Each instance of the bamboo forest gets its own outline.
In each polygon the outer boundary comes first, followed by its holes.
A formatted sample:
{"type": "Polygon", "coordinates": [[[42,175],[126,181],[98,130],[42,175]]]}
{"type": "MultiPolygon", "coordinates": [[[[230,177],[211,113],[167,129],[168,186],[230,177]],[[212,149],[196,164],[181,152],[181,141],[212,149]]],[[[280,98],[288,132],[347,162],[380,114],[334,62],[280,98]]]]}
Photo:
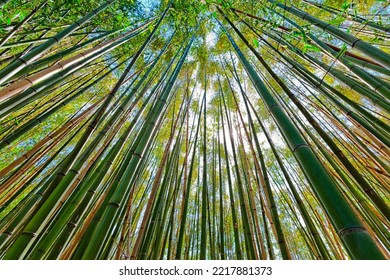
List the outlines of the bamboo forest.
{"type": "Polygon", "coordinates": [[[72,259],[77,260],[386,260],[390,257],[390,2],[385,0],[108,0],[0,0],[0,260],[72,259]]]}

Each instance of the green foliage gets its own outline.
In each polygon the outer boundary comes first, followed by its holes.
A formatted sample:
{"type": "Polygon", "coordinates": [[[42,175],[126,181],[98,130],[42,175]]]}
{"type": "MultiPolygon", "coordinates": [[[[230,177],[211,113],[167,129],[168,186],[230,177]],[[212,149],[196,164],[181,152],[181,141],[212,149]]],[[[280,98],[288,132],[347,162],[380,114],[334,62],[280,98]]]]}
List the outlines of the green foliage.
{"type": "MultiPolygon", "coordinates": [[[[139,1],[127,0],[114,2],[110,7],[34,58],[34,63],[108,32],[115,31],[46,64],[31,68],[3,83],[0,90],[8,89],[47,69],[52,70],[29,90],[25,89],[0,101],[0,170],[8,170],[0,178],[0,226],[14,233],[11,237],[0,234],[0,258],[19,253],[22,258],[83,258],[88,246],[90,258],[164,258],[199,259],[200,250],[205,258],[249,258],[255,251],[258,258],[268,259],[286,257],[301,259],[321,258],[342,259],[350,257],[340,248],[346,245],[334,232],[339,229],[338,219],[347,213],[356,227],[360,227],[359,217],[364,217],[367,226],[387,251],[390,247],[384,236],[385,207],[361,188],[362,184],[345,162],[328,159],[326,152],[336,159],[337,154],[326,141],[326,134],[364,178],[373,183],[372,188],[382,199],[388,172],[385,137],[387,113],[380,105],[387,104],[384,97],[375,104],[353,88],[348,87],[343,79],[320,70],[312,57],[358,81],[356,77],[317,46],[310,35],[340,48],[335,58],[348,58],[348,51],[361,55],[338,37],[281,9],[278,5],[285,2],[206,0],[173,0],[168,11],[168,1],[139,1]],[[151,19],[156,19],[144,31],[88,63],[64,65],[55,83],[49,84],[49,79],[56,75],[53,65],[85,54],[101,43],[107,43],[151,19]],[[166,9],[167,16],[128,73],[124,73],[166,9]],[[85,86],[121,63],[120,67],[67,103],[60,105],[85,86]],[[68,124],[74,125],[37,147],[36,143],[68,124]],[[24,126],[35,122],[11,143],[3,141],[24,126]],[[30,237],[20,233],[30,226],[38,238],[19,245],[30,237]],[[355,210],[336,212],[336,208],[347,203],[346,197],[355,210]],[[178,62],[192,37],[193,42],[185,61],[178,62]],[[62,107],[43,120],[37,119],[57,105],[62,107]],[[316,247],[326,243],[326,254],[318,254],[316,247]],[[311,220],[319,234],[315,236],[307,222],[311,220]],[[206,91],[206,119],[201,105],[206,91]],[[325,136],[316,130],[313,119],[324,130],[325,136]],[[136,240],[140,240],[140,251],[133,252],[136,240]],[[294,97],[307,109],[307,114],[294,101],[294,97]],[[318,193],[334,190],[333,195],[322,196],[318,193]],[[278,239],[284,236],[286,240],[284,249],[278,239]],[[53,188],[45,194],[46,182],[53,188]],[[101,116],[95,125],[90,121],[97,116],[101,116]],[[140,88],[135,88],[147,72],[140,88]],[[116,84],[123,74],[124,84],[116,84]],[[200,248],[201,236],[206,246],[200,248]],[[78,64],[73,72],[65,72],[78,64]],[[100,242],[90,243],[91,237],[100,242]],[[147,226],[140,229],[144,219],[147,226]],[[81,121],[72,124],[81,115],[81,121]],[[24,154],[36,148],[32,154],[24,154]]],[[[61,0],[50,2],[10,38],[9,43],[32,42],[17,46],[6,45],[1,49],[0,68],[4,67],[18,55],[41,43],[33,40],[47,40],[97,7],[105,1],[61,0]]],[[[357,36],[367,42],[384,44],[383,49],[388,50],[386,36],[379,31],[373,32],[367,24],[350,24],[359,14],[369,12],[375,1],[321,1],[325,5],[341,10],[332,14],[297,0],[291,0],[286,5],[293,4],[340,30],[348,26],[347,34],[357,36]]],[[[10,1],[0,11],[1,37],[5,35],[42,1],[10,1]]],[[[369,72],[376,80],[385,83],[384,74],[369,72]]],[[[359,82],[374,97],[382,94],[359,82]]],[[[358,244],[372,246],[367,238],[358,244]]]]}

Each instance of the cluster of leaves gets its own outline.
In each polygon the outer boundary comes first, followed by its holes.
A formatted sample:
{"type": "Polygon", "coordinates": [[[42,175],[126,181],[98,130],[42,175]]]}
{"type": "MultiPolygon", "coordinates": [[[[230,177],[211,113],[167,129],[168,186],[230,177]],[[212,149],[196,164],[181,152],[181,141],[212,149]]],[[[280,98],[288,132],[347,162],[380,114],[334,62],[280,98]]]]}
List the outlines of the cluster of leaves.
{"type": "MultiPolygon", "coordinates": [[[[49,1],[42,9],[38,17],[33,18],[35,25],[43,26],[48,28],[56,26],[59,24],[71,24],[76,20],[90,12],[103,3],[105,2],[93,0],[89,1],[81,0],[60,0],[58,1],[49,1]]],[[[132,0],[122,0],[116,2],[103,12],[98,15],[91,20],[91,25],[99,26],[99,29],[108,30],[117,28],[126,27],[130,25],[134,17],[130,16],[134,13],[137,19],[142,19],[142,14],[138,8],[140,4],[132,0]]],[[[34,8],[38,6],[42,1],[35,0],[31,1],[11,1],[0,10],[0,24],[4,26],[19,22],[34,8]]]]}

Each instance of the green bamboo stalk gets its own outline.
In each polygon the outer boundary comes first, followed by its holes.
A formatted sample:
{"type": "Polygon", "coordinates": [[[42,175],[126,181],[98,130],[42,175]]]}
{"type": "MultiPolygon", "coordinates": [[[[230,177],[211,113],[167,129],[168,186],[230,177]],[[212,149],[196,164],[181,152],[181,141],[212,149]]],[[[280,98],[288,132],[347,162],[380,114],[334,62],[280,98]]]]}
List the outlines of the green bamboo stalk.
{"type": "Polygon", "coordinates": [[[70,47],[62,51],[56,53],[47,57],[41,59],[30,64],[30,65],[23,69],[14,76],[18,77],[25,74],[30,72],[31,71],[47,65],[52,62],[63,58],[67,55],[76,51],[94,42],[105,38],[118,32],[122,31],[122,29],[117,29],[119,30],[115,30],[104,33],[102,35],[96,36],[90,39],[83,42],[70,47]]]}
{"type": "Polygon", "coordinates": [[[266,218],[265,211],[264,207],[265,203],[262,196],[260,194],[260,201],[262,217],[264,230],[267,246],[269,257],[269,259],[273,260],[275,259],[275,255],[274,250],[272,245],[268,227],[267,219],[266,218]]]}
{"type": "MultiPolygon", "coordinates": [[[[171,186],[168,193],[168,198],[165,203],[164,216],[160,219],[158,224],[156,228],[164,228],[164,224],[166,224],[166,219],[170,210],[172,216],[174,212],[174,207],[178,192],[180,184],[178,184],[179,180],[183,177],[183,168],[179,174],[174,171],[179,169],[179,164],[180,150],[182,143],[181,135],[178,138],[175,144],[172,157],[172,163],[171,174],[171,183],[168,182],[168,186],[171,186]]],[[[161,241],[162,236],[157,229],[155,233],[155,245],[156,249],[152,249],[153,251],[150,258],[153,260],[158,259],[157,252],[161,252],[161,256],[160,259],[162,259],[162,253],[165,246],[165,242],[163,244],[161,241]]],[[[182,119],[178,133],[180,135],[184,123],[184,119],[182,119]]],[[[169,235],[165,234],[165,241],[169,235]]],[[[167,228],[171,225],[168,223],[167,228]]],[[[164,231],[168,233],[168,230],[164,231]]]]}
{"type": "Polygon", "coordinates": [[[67,74],[66,69],[70,69],[69,72],[73,72],[76,70],[71,66],[75,65],[79,66],[96,59],[126,42],[143,31],[141,27],[132,30],[123,35],[100,44],[95,47],[66,60],[57,63],[52,66],[45,69],[23,79],[18,80],[0,91],[0,101],[10,98],[23,92],[24,97],[27,93],[28,89],[32,87],[38,91],[37,89],[48,81],[52,83],[58,80],[58,74],[63,76],[67,74]],[[57,78],[52,79],[50,78],[54,76],[57,78]]]}
{"type": "Polygon", "coordinates": [[[329,135],[325,132],[306,109],[295,96],[289,88],[276,74],[260,55],[249,43],[242,34],[233,24],[229,19],[227,19],[236,32],[245,43],[251,50],[266,69],[267,71],[278,84],[286,93],[298,108],[315,130],[316,130],[331,149],[332,151],[357,181],[362,190],[368,195],[388,220],[390,220],[390,209],[385,202],[375,191],[348,159],[333,141],[329,135]]]}
{"type": "Polygon", "coordinates": [[[263,99],[279,127],[282,133],[286,138],[291,149],[301,164],[305,173],[311,182],[317,195],[323,204],[341,238],[352,253],[352,257],[358,259],[383,259],[384,257],[365,229],[344,199],[334,183],[326,172],[304,140],[295,126],[281,109],[279,105],[260,79],[229,33],[225,30],[226,34],[252,81],[259,95],[263,99]]]}
{"type": "Polygon", "coordinates": [[[211,209],[211,211],[209,206],[208,213],[208,218],[210,242],[210,256],[211,260],[215,260],[217,259],[216,254],[216,246],[217,242],[216,241],[218,237],[216,231],[216,194],[217,190],[216,175],[216,162],[215,139],[215,132],[213,128],[212,145],[212,152],[211,167],[212,165],[211,184],[212,188],[211,195],[211,203],[209,198],[208,203],[212,205],[211,209]]]}
{"type": "MultiPolygon", "coordinates": [[[[232,216],[233,228],[234,236],[235,252],[237,259],[242,259],[242,253],[241,249],[240,238],[238,230],[238,219],[235,206],[234,194],[232,185],[232,181],[230,169],[229,158],[226,140],[225,128],[225,124],[223,116],[221,101],[220,103],[220,109],[221,113],[220,116],[222,125],[223,135],[223,139],[226,167],[228,183],[229,195],[231,212],[232,216]]],[[[222,93],[222,89],[220,88],[221,93],[222,93]]]]}
{"type": "Polygon", "coordinates": [[[0,0],[0,8],[1,8],[9,2],[11,0],[0,0]]]}
{"type": "Polygon", "coordinates": [[[42,8],[46,5],[48,1],[46,0],[45,0],[35,8],[20,22],[16,25],[15,25],[13,29],[4,36],[0,41],[0,48],[16,33],[18,29],[26,23],[42,8]]]}
{"type": "MultiPolygon", "coordinates": [[[[164,89],[163,94],[157,102],[153,111],[157,112],[149,116],[148,120],[143,128],[142,133],[139,134],[140,143],[134,154],[139,156],[133,157],[124,175],[124,178],[131,178],[134,174],[134,170],[142,157],[146,144],[150,141],[150,137],[153,130],[155,121],[159,118],[160,115],[174,83],[187,55],[193,39],[191,40],[177,65],[169,82],[164,89]]],[[[101,240],[107,233],[110,227],[112,217],[116,214],[117,210],[123,199],[122,194],[124,189],[128,188],[128,180],[123,180],[119,185],[115,193],[111,199],[109,206],[103,215],[102,221],[95,231],[91,238],[91,241],[95,241],[101,240]]],[[[96,242],[92,247],[93,242],[91,242],[87,248],[83,256],[83,259],[95,258],[96,253],[100,250],[101,246],[96,246],[96,242]]]]}
{"type": "MultiPolygon", "coordinates": [[[[236,129],[239,134],[240,145],[239,150],[240,161],[242,162],[244,170],[247,172],[243,172],[244,178],[245,191],[245,195],[248,199],[247,208],[248,216],[250,216],[249,223],[251,229],[253,233],[251,237],[251,242],[254,249],[254,259],[266,259],[259,256],[263,253],[263,246],[260,234],[260,226],[258,220],[256,204],[254,200],[255,193],[254,195],[253,187],[251,181],[252,171],[250,167],[250,160],[246,152],[243,147],[245,146],[241,130],[241,129],[237,124],[236,129]]],[[[241,115],[240,120],[243,126],[246,125],[242,122],[241,115]]],[[[252,147],[251,152],[253,153],[252,147]]]]}
{"type": "MultiPolygon", "coordinates": [[[[86,180],[83,186],[79,186],[79,191],[73,193],[72,199],[69,200],[70,204],[66,203],[62,208],[63,213],[60,218],[56,223],[56,225],[46,236],[42,241],[42,246],[47,246],[41,248],[38,252],[42,255],[48,248],[65,224],[67,220],[72,214],[79,218],[80,214],[74,214],[75,210],[74,205],[78,205],[84,196],[83,202],[85,201],[89,201],[88,196],[84,198],[87,191],[91,194],[95,193],[96,189],[93,190],[102,179],[105,174],[101,169],[107,169],[109,165],[113,162],[115,157],[119,151],[133,128],[135,123],[133,122],[122,135],[109,154],[106,161],[101,165],[97,169],[94,173],[95,174],[94,178],[89,178],[93,180],[86,180]],[[70,207],[66,211],[66,207],[70,207]]],[[[130,101],[132,97],[139,89],[144,82],[146,78],[159,60],[158,57],[143,76],[137,84],[131,91],[122,105],[117,108],[117,113],[112,115],[111,120],[107,122],[106,126],[115,121],[118,117],[120,112],[126,112],[124,119],[131,111],[130,109],[138,102],[148,88],[149,84],[148,82],[141,91],[140,95],[136,99],[131,107],[128,109],[126,103],[130,101]]],[[[135,119],[140,115],[145,107],[145,104],[139,111],[135,119]]],[[[82,157],[79,161],[79,166],[81,166],[85,160],[82,157]]],[[[75,167],[71,170],[77,170],[81,167],[75,167]]],[[[35,254],[34,258],[39,257],[41,255],[35,254]]],[[[163,49],[159,56],[164,53],[165,49],[163,49]]],[[[98,143],[97,138],[93,140],[98,143]]],[[[103,137],[104,133],[99,135],[103,137]]],[[[77,176],[74,173],[72,177],[77,176]]],[[[73,221],[72,224],[77,223],[73,221]]],[[[152,96],[150,95],[147,100],[152,96]]],[[[82,202],[80,205],[84,205],[82,202]]]]}
{"type": "MultiPolygon", "coordinates": [[[[171,134],[165,147],[164,153],[162,158],[152,186],[151,191],[147,205],[143,217],[142,223],[138,232],[137,238],[135,242],[131,256],[132,259],[138,259],[139,250],[146,228],[150,229],[150,226],[147,227],[148,220],[150,219],[150,215],[152,208],[154,205],[155,198],[158,190],[159,185],[166,162],[167,164],[168,157],[173,140],[173,135],[174,137],[173,131],[176,127],[180,118],[176,118],[176,120],[172,128],[171,134]]],[[[169,161],[167,168],[171,166],[172,162],[169,161]]],[[[163,185],[167,184],[165,178],[163,181],[163,185]]],[[[180,107],[179,112],[183,109],[180,107]]],[[[182,102],[182,106],[184,105],[184,102],[182,102]]],[[[179,146],[176,143],[175,146],[179,146]]],[[[182,126],[181,126],[179,130],[180,131],[182,126]]]]}
{"type": "MultiPolygon", "coordinates": [[[[333,87],[326,83],[324,80],[317,77],[309,71],[306,70],[299,64],[287,57],[274,47],[257,33],[249,24],[244,21],[244,23],[272,49],[276,52],[286,61],[293,66],[293,71],[302,76],[306,76],[310,75],[312,79],[316,80],[315,83],[308,81],[314,86],[312,87],[317,88],[339,106],[344,111],[346,115],[352,118],[377,137],[383,141],[388,141],[384,134],[359,116],[353,111],[349,109],[332,96],[330,95],[328,91],[331,92],[354,108],[376,126],[378,126],[381,130],[385,131],[389,131],[390,127],[379,119],[373,116],[361,107],[355,102],[351,100],[345,96],[340,92],[333,87]],[[327,90],[320,90],[325,89],[327,90]]],[[[303,78],[307,80],[309,78],[303,78]]],[[[271,37],[274,35],[270,35],[271,37]]]]}
{"type": "Polygon", "coordinates": [[[382,67],[365,61],[352,57],[349,56],[344,58],[349,61],[351,61],[350,62],[359,66],[365,69],[369,69],[385,75],[390,76],[390,71],[387,69],[382,67]]]}
{"type": "Polygon", "coordinates": [[[108,95],[104,102],[95,115],[94,118],[82,136],[74,149],[60,168],[56,175],[54,175],[53,180],[50,184],[49,190],[53,189],[56,191],[50,193],[50,199],[43,199],[43,204],[35,215],[26,226],[25,230],[26,234],[20,236],[7,253],[5,258],[14,258],[23,256],[27,251],[28,248],[27,244],[31,244],[31,240],[36,236],[29,234],[29,232],[40,231],[44,225],[42,222],[46,220],[50,217],[46,212],[51,212],[56,208],[52,208],[58,203],[63,192],[63,188],[57,188],[58,184],[67,185],[71,177],[67,177],[63,180],[64,177],[73,165],[81,150],[90,136],[103,115],[110,102],[117,92],[143,50],[154,33],[153,31],[135,55],[114,87],[108,95]]]}
{"type": "MultiPolygon", "coordinates": [[[[178,166],[179,152],[181,143],[180,139],[174,143],[173,151],[169,155],[169,161],[167,167],[166,165],[165,177],[161,184],[159,196],[157,200],[155,205],[154,214],[151,218],[148,228],[150,235],[146,237],[147,242],[146,242],[143,250],[143,254],[141,254],[141,259],[145,259],[148,251],[150,251],[148,259],[157,259],[157,255],[160,254],[161,248],[161,241],[162,235],[159,231],[165,227],[165,222],[168,212],[172,203],[173,195],[175,190],[174,185],[175,176],[178,174],[174,172],[178,166]],[[153,242],[153,247],[149,246],[153,242]]],[[[182,122],[181,121],[180,127],[178,133],[180,134],[182,122]]],[[[173,130],[171,136],[176,132],[173,130]]]]}
{"type": "Polygon", "coordinates": [[[5,82],[9,80],[17,73],[22,69],[42,55],[48,49],[55,45],[75,30],[111,5],[113,3],[117,0],[108,0],[97,8],[72,24],[68,27],[58,33],[54,36],[32,50],[4,68],[0,70],[0,84],[4,84],[5,82]]]}
{"type": "MultiPolygon", "coordinates": [[[[261,167],[264,178],[264,187],[265,187],[271,213],[277,234],[278,244],[280,248],[282,255],[283,259],[291,259],[291,254],[290,256],[289,250],[285,241],[284,235],[282,230],[280,221],[271,187],[270,188],[269,180],[262,151],[258,140],[255,132],[253,129],[253,136],[258,151],[260,162],[261,167]]],[[[241,91],[243,92],[243,90],[240,82],[237,80],[239,86],[241,91]]],[[[235,65],[233,63],[233,69],[236,75],[235,65]]],[[[231,23],[230,20],[229,21],[226,16],[225,18],[231,23]]]]}
{"type": "MultiPolygon", "coordinates": [[[[107,206],[109,202],[109,198],[112,196],[115,191],[115,187],[118,183],[118,179],[123,173],[125,168],[128,161],[125,157],[121,162],[120,168],[114,171],[114,173],[100,189],[98,193],[91,195],[85,197],[80,205],[77,210],[74,214],[71,221],[83,220],[85,216],[89,219],[88,223],[83,226],[84,230],[79,234],[76,240],[74,236],[71,244],[77,242],[77,249],[67,253],[68,258],[76,259],[80,259],[85,250],[89,243],[89,237],[99,223],[102,215],[107,206]],[[96,214],[94,211],[93,215],[89,215],[88,211],[90,207],[94,207],[96,214]],[[86,213],[80,216],[79,213],[84,210],[86,213]],[[88,206],[88,205],[92,205],[98,201],[98,205],[94,206],[88,206]],[[96,197],[91,201],[90,197],[94,195],[96,197]],[[86,205],[87,205],[87,209],[83,209],[86,205]],[[82,239],[80,242],[77,240],[82,239]]],[[[74,228],[67,225],[67,227],[64,231],[61,237],[65,239],[72,233],[73,229],[74,228]]],[[[59,254],[59,252],[52,251],[50,256],[59,254]]],[[[136,178],[130,183],[133,184],[138,179],[136,178]]],[[[58,246],[62,245],[57,241],[58,246]]],[[[112,220],[115,222],[117,217],[112,220]]],[[[137,172],[139,169],[137,167],[137,172]]],[[[104,246],[105,244],[101,245],[104,246]]]]}
{"type": "MultiPolygon", "coordinates": [[[[199,133],[201,120],[201,113],[199,113],[197,120],[196,125],[192,125],[197,127],[194,130],[193,150],[190,165],[188,172],[187,180],[185,182],[185,187],[183,190],[181,213],[180,224],[175,256],[175,259],[181,259],[182,253],[183,244],[185,236],[185,227],[186,227],[190,193],[191,188],[190,188],[192,180],[195,159],[196,149],[198,142],[199,133]]],[[[203,107],[203,103],[202,103],[201,103],[199,111],[201,111],[203,107]]],[[[187,158],[188,156],[188,148],[187,150],[187,158]]],[[[195,86],[194,89],[195,91],[195,86]]]]}
{"type": "MultiPolygon", "coordinates": [[[[126,61],[123,61],[113,68],[106,72],[98,78],[79,90],[76,89],[69,93],[77,92],[71,96],[50,109],[39,116],[28,122],[20,127],[7,137],[1,140],[0,145],[0,150],[11,143],[31,129],[44,121],[56,112],[65,106],[85,92],[97,84],[122,65],[126,61]]],[[[85,82],[87,82],[95,78],[95,76],[93,76],[85,82]]],[[[98,73],[103,72],[104,69],[98,73]]]]}
{"type": "Polygon", "coordinates": [[[207,228],[206,230],[207,222],[207,209],[208,205],[207,200],[208,195],[207,170],[207,151],[206,147],[207,143],[206,130],[206,117],[207,119],[206,110],[206,96],[207,92],[206,87],[207,89],[206,69],[204,69],[205,75],[204,82],[205,86],[203,98],[203,132],[202,155],[203,161],[202,192],[202,200],[201,223],[201,232],[200,255],[200,260],[206,260],[207,238],[207,228]]]}
{"type": "MultiPolygon", "coordinates": [[[[7,227],[0,236],[0,245],[2,249],[7,246],[6,242],[13,237],[15,233],[20,231],[20,226],[23,219],[27,216],[29,212],[33,210],[36,203],[39,198],[44,191],[48,184],[47,180],[44,180],[44,184],[31,191],[38,195],[32,196],[26,196],[24,200],[16,207],[20,209],[14,209],[16,210],[7,214],[13,218],[9,220],[8,216],[4,218],[4,221],[8,221],[8,225],[7,227]]],[[[65,142],[51,157],[41,168],[42,170],[46,167],[51,163],[54,158],[58,156],[60,152],[64,150],[65,148],[74,138],[85,126],[89,122],[87,121],[76,130],[74,134],[69,137],[65,142]]],[[[29,181],[25,183],[26,186],[30,185],[33,180],[38,176],[37,172],[29,181]]],[[[9,248],[6,249],[9,250],[9,248]]]]}
{"type": "MultiPolygon", "coordinates": [[[[302,123],[292,110],[290,110],[290,114],[295,115],[294,117],[305,131],[310,138],[321,152],[337,173],[341,178],[343,182],[347,187],[350,192],[354,198],[362,207],[368,215],[374,215],[374,211],[371,206],[363,195],[359,192],[356,189],[353,185],[350,178],[347,178],[346,171],[340,169],[340,166],[336,162],[330,155],[324,146],[324,145],[319,142],[314,136],[302,123]]],[[[374,226],[383,226],[382,222],[380,222],[374,226]]],[[[357,211],[362,211],[357,208],[355,207],[357,211]]],[[[384,242],[385,245],[388,242],[384,242]]],[[[345,196],[347,194],[344,192],[345,196]]],[[[347,170],[349,169],[344,168],[347,170]]],[[[380,246],[382,245],[377,245],[380,246]]]]}
{"type": "MultiPolygon", "coordinates": [[[[88,231],[84,234],[87,236],[91,235],[100,220],[103,213],[109,202],[109,198],[111,197],[120,181],[135,151],[135,147],[139,144],[140,139],[135,139],[130,147],[126,153],[125,151],[126,157],[122,161],[122,163],[115,176],[118,176],[110,187],[109,193],[105,196],[106,198],[96,214],[91,224],[88,228],[88,231]]],[[[89,243],[89,238],[84,238],[80,244],[76,252],[74,253],[73,258],[80,259],[85,250],[89,243]]],[[[161,78],[159,84],[158,82],[152,91],[154,94],[158,92],[162,83],[172,64],[178,54],[178,51],[176,55],[171,61],[161,78]]],[[[148,101],[146,101],[134,120],[137,120],[146,105],[148,101]]],[[[91,199],[87,198],[82,202],[82,206],[86,200],[87,202],[91,199]]],[[[74,215],[77,219],[81,216],[76,213],[74,215]]],[[[93,189],[87,193],[89,194],[94,193],[93,189]]],[[[153,100],[158,100],[157,95],[153,100]]],[[[126,138],[122,137],[124,142],[126,138]]],[[[102,175],[106,174],[103,171],[102,175]]],[[[108,161],[111,163],[113,161],[108,161]]],[[[98,183],[100,181],[95,181],[98,183]]],[[[132,123],[135,125],[135,122],[132,123]]]]}
{"type": "MultiPolygon", "coordinates": [[[[388,112],[390,112],[390,103],[383,97],[370,88],[365,87],[361,84],[350,78],[340,71],[331,66],[329,66],[310,55],[301,51],[284,40],[270,34],[267,34],[274,40],[279,41],[283,41],[287,46],[291,50],[295,53],[304,58],[306,58],[312,63],[320,67],[326,74],[328,73],[354,90],[360,94],[370,99],[374,104],[379,106],[388,112]]],[[[381,91],[382,94],[387,95],[388,88],[382,83],[380,83],[373,77],[371,77],[372,82],[376,84],[373,87],[378,89],[383,87],[384,91],[381,91]]],[[[361,73],[361,71],[356,71],[361,73]]]]}
{"type": "MultiPolygon", "coordinates": [[[[219,216],[220,221],[219,225],[220,243],[220,252],[221,260],[225,260],[225,238],[224,234],[225,230],[224,221],[224,190],[223,186],[222,169],[221,157],[222,158],[221,152],[221,148],[220,133],[219,133],[218,134],[218,141],[217,139],[218,147],[218,163],[219,185],[219,212],[220,218],[219,216]]],[[[217,129],[218,133],[220,130],[220,117],[221,113],[220,111],[220,107],[218,107],[218,122],[217,129]]]]}
{"type": "Polygon", "coordinates": [[[379,25],[373,22],[359,16],[348,13],[350,12],[338,10],[340,9],[331,8],[325,5],[313,2],[307,0],[303,0],[304,2],[309,4],[310,5],[326,11],[332,14],[337,16],[341,15],[345,18],[344,12],[345,13],[349,14],[348,15],[347,19],[361,24],[365,26],[369,26],[378,31],[390,34],[390,27],[386,28],[385,26],[379,25]]]}
{"type": "MultiPolygon", "coordinates": [[[[288,110],[290,115],[294,117],[294,118],[305,131],[309,137],[310,137],[321,152],[326,158],[330,157],[328,153],[324,147],[324,145],[319,142],[307,128],[303,125],[302,121],[291,108],[289,108],[283,100],[279,98],[284,105],[287,111],[288,110]]],[[[352,189],[348,190],[355,196],[358,203],[363,205],[363,208],[373,213],[370,206],[366,200],[366,198],[356,191],[350,182],[351,178],[344,177],[346,185],[352,189]]],[[[387,253],[383,249],[382,244],[374,240],[381,251],[386,257],[388,257],[387,253]]],[[[354,208],[360,220],[359,211],[360,211],[354,204],[350,206],[354,208]]],[[[342,170],[340,173],[340,166],[336,165],[334,168],[339,171],[338,174],[343,175],[342,170]]],[[[340,190],[347,199],[347,194],[346,194],[341,187],[340,190]]],[[[332,163],[335,162],[331,157],[329,161],[333,167],[332,163]]],[[[331,174],[331,171],[327,168],[328,173],[331,174]]],[[[370,234],[372,233],[368,227],[368,230],[370,234]]],[[[371,237],[375,240],[375,235],[371,237]]],[[[305,137],[306,141],[308,142],[306,135],[305,137]]],[[[363,223],[366,225],[368,223],[363,223]]]]}
{"type": "Polygon", "coordinates": [[[294,184],[287,170],[279,156],[274,144],[270,136],[259,117],[256,113],[253,106],[245,93],[242,90],[242,94],[244,98],[244,101],[248,116],[249,121],[253,131],[255,129],[253,121],[250,112],[248,104],[250,105],[259,124],[266,137],[267,140],[274,154],[280,168],[291,190],[298,207],[308,227],[317,247],[319,252],[322,259],[329,259],[329,255],[324,244],[321,239],[317,230],[304,205],[294,184]]]}
{"type": "Polygon", "coordinates": [[[389,126],[380,120],[380,119],[373,116],[361,107],[355,102],[349,99],[336,89],[328,84],[324,80],[319,78],[302,66],[279,52],[267,42],[268,47],[269,46],[280,55],[293,66],[293,71],[306,80],[315,88],[320,90],[323,93],[341,108],[345,113],[348,117],[352,118],[366,129],[386,145],[390,146],[390,141],[387,136],[383,134],[382,130],[385,132],[389,131],[389,126]],[[353,111],[349,109],[344,105],[337,99],[331,95],[330,95],[328,91],[332,92],[334,94],[338,97],[346,102],[374,124],[380,127],[379,130],[353,111]]]}
{"type": "MultiPolygon", "coordinates": [[[[241,212],[243,218],[242,220],[244,229],[245,237],[248,259],[255,259],[255,250],[252,245],[251,238],[252,234],[249,225],[249,220],[247,212],[245,205],[245,201],[243,193],[243,187],[238,167],[238,163],[236,154],[236,150],[234,146],[234,142],[231,122],[229,119],[227,109],[226,110],[225,97],[224,100],[224,107],[228,125],[229,131],[230,140],[235,167],[236,177],[238,187],[238,191],[240,200],[241,212]]],[[[282,240],[284,240],[281,233],[279,241],[281,245],[282,250],[284,250],[282,240]]],[[[288,258],[288,251],[287,248],[285,252],[285,257],[288,258]]],[[[235,94],[229,82],[230,89],[233,95],[235,94]]],[[[234,63],[232,67],[235,67],[234,63]]],[[[241,87],[240,82],[239,85],[241,87]]]]}
{"type": "MultiPolygon", "coordinates": [[[[346,59],[364,68],[370,69],[375,71],[389,76],[390,75],[390,71],[387,69],[382,67],[380,64],[373,61],[364,57],[357,55],[348,51],[345,51],[346,59]]],[[[242,11],[235,8],[231,8],[231,10],[235,12],[236,14],[239,13],[263,22],[269,23],[271,22],[264,19],[249,13],[245,12],[242,11]]],[[[338,53],[342,49],[328,42],[322,42],[326,45],[338,53]]],[[[284,31],[289,32],[293,31],[293,29],[282,26],[276,26],[280,29],[284,31]]],[[[283,16],[283,18],[287,19],[289,18],[287,18],[283,16]]],[[[303,32],[304,35],[307,32],[303,32]]]]}
{"type": "Polygon", "coordinates": [[[288,6],[280,3],[274,0],[269,0],[267,1],[302,19],[316,25],[321,28],[325,31],[333,35],[339,39],[343,41],[352,47],[365,54],[372,59],[379,63],[386,68],[390,70],[390,57],[388,54],[364,41],[335,27],[312,16],[306,12],[292,6],[288,6]]]}
{"type": "MultiPolygon", "coordinates": [[[[279,15],[284,20],[300,30],[301,32],[307,36],[322,50],[333,58],[339,61],[347,68],[351,71],[363,82],[370,86],[374,91],[378,92],[383,95],[386,99],[390,99],[390,90],[385,84],[382,80],[377,79],[376,77],[372,76],[346,59],[344,55],[339,53],[335,51],[320,40],[310,32],[306,32],[297,24],[293,20],[289,19],[278,13],[275,14],[279,15]]],[[[338,71],[334,72],[332,68],[325,67],[332,73],[335,73],[335,76],[342,77],[342,74],[338,71]]],[[[323,68],[324,68],[323,64],[317,60],[313,60],[317,63],[323,68]]],[[[373,101],[376,102],[376,100],[373,101]]]]}
{"type": "Polygon", "coordinates": [[[16,41],[18,42],[7,43],[0,47],[0,49],[6,49],[6,51],[12,48],[19,47],[26,45],[28,45],[32,43],[40,43],[48,41],[48,40],[53,37],[41,37],[40,35],[40,37],[33,39],[23,40],[16,41]]]}
{"type": "MultiPolygon", "coordinates": [[[[3,118],[12,112],[12,111],[20,108],[45,94],[50,88],[51,85],[54,85],[60,82],[64,79],[95,59],[96,57],[100,56],[109,51],[109,49],[104,49],[96,54],[96,56],[86,58],[66,69],[57,73],[44,81],[41,82],[34,86],[33,86],[16,96],[12,97],[0,104],[0,118],[3,118]]],[[[137,54],[134,55],[132,59],[137,58],[137,54]]]]}

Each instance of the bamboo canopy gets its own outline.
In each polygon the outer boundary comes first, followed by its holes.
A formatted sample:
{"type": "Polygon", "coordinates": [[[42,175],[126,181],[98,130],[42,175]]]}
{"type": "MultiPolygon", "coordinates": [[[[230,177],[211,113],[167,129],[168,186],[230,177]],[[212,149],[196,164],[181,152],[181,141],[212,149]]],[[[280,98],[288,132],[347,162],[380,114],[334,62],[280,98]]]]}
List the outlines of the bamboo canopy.
{"type": "Polygon", "coordinates": [[[386,2],[329,0],[323,1],[212,1],[169,0],[153,1],[74,1],[0,1],[0,132],[0,259],[138,259],[239,260],[272,259],[345,260],[350,259],[381,260],[390,258],[390,7],[386,2]]]}

